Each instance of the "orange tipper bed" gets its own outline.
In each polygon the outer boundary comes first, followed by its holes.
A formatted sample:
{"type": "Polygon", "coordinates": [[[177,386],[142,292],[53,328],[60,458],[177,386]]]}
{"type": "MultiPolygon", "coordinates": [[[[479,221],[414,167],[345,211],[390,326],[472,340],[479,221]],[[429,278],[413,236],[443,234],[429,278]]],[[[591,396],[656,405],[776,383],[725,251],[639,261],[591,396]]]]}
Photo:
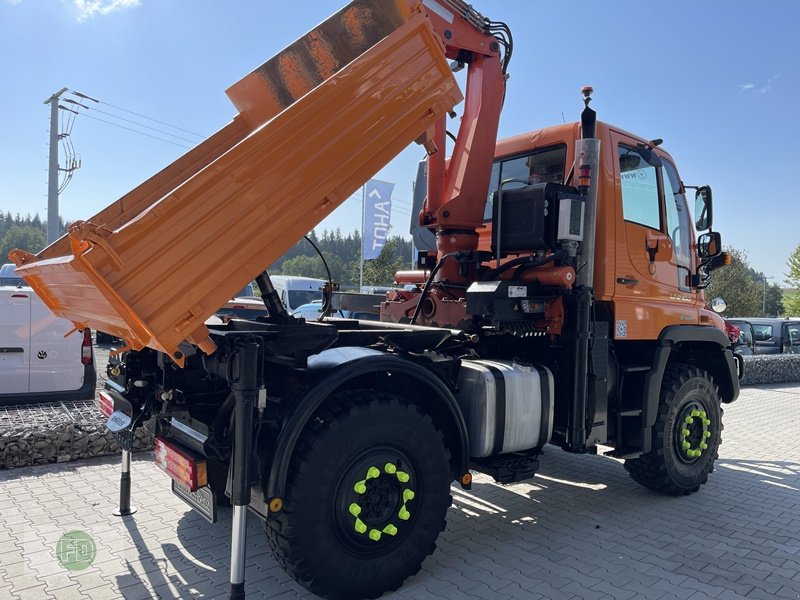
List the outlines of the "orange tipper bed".
{"type": "Polygon", "coordinates": [[[407,0],[356,0],[226,91],[239,112],[230,124],[91,219],[74,223],[67,234],[37,255],[15,250],[9,253],[19,272],[55,313],[73,321],[78,328],[88,326],[121,337],[135,350],[147,346],[168,353],[182,366],[181,342],[190,342],[209,354],[216,349],[203,322],[243,286],[270,265],[412,141],[428,138],[434,121],[463,99],[425,13],[409,8],[407,0]]]}

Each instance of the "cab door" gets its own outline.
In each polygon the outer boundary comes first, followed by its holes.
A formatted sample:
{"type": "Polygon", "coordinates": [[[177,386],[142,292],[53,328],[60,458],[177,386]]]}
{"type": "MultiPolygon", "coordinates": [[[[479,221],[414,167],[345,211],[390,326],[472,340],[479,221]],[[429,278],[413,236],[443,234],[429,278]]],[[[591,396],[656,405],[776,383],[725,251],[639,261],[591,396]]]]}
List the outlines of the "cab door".
{"type": "Polygon", "coordinates": [[[0,289],[0,396],[7,394],[26,394],[29,390],[30,347],[30,308],[32,291],[13,288],[0,289]]]}
{"type": "Polygon", "coordinates": [[[621,132],[611,130],[612,153],[615,163],[617,213],[616,236],[616,272],[614,288],[615,323],[614,339],[656,339],[665,326],[676,324],[698,323],[696,296],[689,287],[692,236],[691,223],[681,185],[674,167],[667,158],[621,132]]]}

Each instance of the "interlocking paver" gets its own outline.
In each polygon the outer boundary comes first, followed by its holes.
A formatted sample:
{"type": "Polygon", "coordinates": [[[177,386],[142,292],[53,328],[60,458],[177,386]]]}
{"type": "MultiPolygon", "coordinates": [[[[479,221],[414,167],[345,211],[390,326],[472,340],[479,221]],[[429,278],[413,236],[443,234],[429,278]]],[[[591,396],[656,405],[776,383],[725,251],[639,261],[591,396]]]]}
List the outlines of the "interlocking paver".
{"type": "MultiPolygon", "coordinates": [[[[618,461],[599,456],[573,456],[549,447],[541,460],[541,472],[531,481],[503,487],[478,474],[472,491],[455,490],[448,528],[440,538],[437,551],[399,591],[385,595],[390,599],[494,598],[562,600],[568,598],[603,599],[792,598],[800,597],[800,447],[795,441],[800,424],[800,385],[745,388],[739,401],[726,408],[726,428],[716,471],[698,494],[671,499],[642,489],[628,478],[618,461]],[[762,432],[769,431],[770,443],[765,445],[762,432]]],[[[145,453],[133,457],[133,500],[140,512],[123,520],[110,515],[117,501],[118,465],[114,457],[0,472],[0,598],[92,598],[218,598],[227,596],[230,509],[221,509],[219,523],[209,525],[170,492],[168,480],[145,453]],[[62,534],[71,529],[84,530],[95,539],[97,554],[93,565],[84,571],[67,571],[56,561],[55,546],[62,534]]],[[[260,524],[251,516],[248,527],[247,598],[292,599],[314,597],[282,571],[270,555],[260,524]]]]}

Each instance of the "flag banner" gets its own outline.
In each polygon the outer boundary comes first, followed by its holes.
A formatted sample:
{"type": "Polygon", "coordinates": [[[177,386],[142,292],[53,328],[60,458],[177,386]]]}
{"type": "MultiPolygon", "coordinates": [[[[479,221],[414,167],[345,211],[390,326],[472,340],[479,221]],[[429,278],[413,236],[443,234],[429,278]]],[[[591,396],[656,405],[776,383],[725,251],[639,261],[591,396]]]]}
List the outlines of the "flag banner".
{"type": "Polygon", "coordinates": [[[365,184],[365,207],[363,241],[363,257],[365,261],[377,258],[380,254],[387,240],[390,225],[391,205],[391,195],[395,184],[372,179],[365,184]]]}

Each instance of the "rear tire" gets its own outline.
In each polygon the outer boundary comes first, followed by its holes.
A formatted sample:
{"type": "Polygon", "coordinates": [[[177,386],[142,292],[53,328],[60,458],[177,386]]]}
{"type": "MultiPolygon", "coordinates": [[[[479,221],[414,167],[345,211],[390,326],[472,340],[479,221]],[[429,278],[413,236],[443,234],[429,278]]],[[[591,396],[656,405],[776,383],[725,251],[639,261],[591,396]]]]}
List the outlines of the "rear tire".
{"type": "Polygon", "coordinates": [[[442,433],[436,429],[431,418],[415,405],[395,395],[379,392],[355,391],[333,396],[313,417],[302,434],[292,460],[283,510],[266,522],[268,541],[277,560],[290,575],[312,592],[328,598],[374,598],[387,591],[397,589],[407,577],[418,572],[425,557],[434,551],[436,538],[444,528],[446,511],[450,503],[449,486],[451,479],[448,450],[444,446],[442,433]]]}
{"type": "Polygon", "coordinates": [[[652,440],[651,451],[638,458],[625,461],[625,468],[633,479],[649,489],[671,495],[685,495],[697,491],[707,480],[717,458],[723,428],[721,402],[718,389],[710,375],[704,370],[682,363],[669,364],[665,372],[661,389],[658,416],[652,430],[652,440]]]}

